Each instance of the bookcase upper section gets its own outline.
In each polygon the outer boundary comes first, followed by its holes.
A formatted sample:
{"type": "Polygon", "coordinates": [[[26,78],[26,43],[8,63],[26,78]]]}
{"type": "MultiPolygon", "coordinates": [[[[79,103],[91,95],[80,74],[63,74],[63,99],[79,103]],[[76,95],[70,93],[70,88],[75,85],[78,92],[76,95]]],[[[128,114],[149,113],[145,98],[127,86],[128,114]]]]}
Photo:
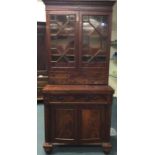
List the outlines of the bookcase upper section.
{"type": "Polygon", "coordinates": [[[44,0],[46,7],[46,19],[47,23],[46,28],[48,61],[49,81],[50,84],[99,84],[108,84],[109,62],[110,51],[111,35],[111,22],[112,6],[115,1],[106,1],[96,0],[98,1],[86,0],[44,0]]]}

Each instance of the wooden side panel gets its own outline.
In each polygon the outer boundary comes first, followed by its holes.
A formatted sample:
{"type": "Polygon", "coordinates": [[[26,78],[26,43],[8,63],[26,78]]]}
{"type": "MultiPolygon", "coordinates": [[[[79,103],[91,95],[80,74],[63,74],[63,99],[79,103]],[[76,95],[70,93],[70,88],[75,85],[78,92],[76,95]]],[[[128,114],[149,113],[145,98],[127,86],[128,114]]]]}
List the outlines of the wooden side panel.
{"type": "Polygon", "coordinates": [[[50,106],[47,104],[46,103],[48,102],[44,101],[45,104],[44,109],[45,124],[45,141],[47,142],[51,142],[51,124],[50,126],[51,121],[51,119],[50,121],[51,115],[50,106]]]}
{"type": "Polygon", "coordinates": [[[106,105],[105,108],[105,114],[103,116],[105,120],[105,124],[103,134],[104,132],[104,134],[103,138],[105,142],[110,142],[110,133],[111,119],[111,105],[106,105]]]}
{"type": "Polygon", "coordinates": [[[47,69],[47,65],[46,58],[47,57],[46,52],[45,36],[45,29],[46,23],[44,22],[37,22],[37,68],[38,72],[40,70],[45,70],[47,69]]]}
{"type": "Polygon", "coordinates": [[[55,111],[55,122],[53,128],[54,126],[55,130],[54,138],[57,142],[57,140],[59,141],[63,140],[61,141],[70,141],[75,140],[76,136],[76,123],[75,125],[76,121],[76,110],[69,108],[56,108],[55,111]]]}
{"type": "Polygon", "coordinates": [[[37,100],[41,100],[43,99],[42,88],[46,85],[48,81],[47,70],[47,59],[46,61],[47,57],[46,49],[45,36],[45,31],[46,23],[44,22],[37,22],[37,100]]]}
{"type": "Polygon", "coordinates": [[[94,109],[82,109],[81,112],[81,136],[80,140],[84,141],[99,140],[101,139],[100,131],[101,127],[101,111],[98,109],[92,110],[94,109]]]}

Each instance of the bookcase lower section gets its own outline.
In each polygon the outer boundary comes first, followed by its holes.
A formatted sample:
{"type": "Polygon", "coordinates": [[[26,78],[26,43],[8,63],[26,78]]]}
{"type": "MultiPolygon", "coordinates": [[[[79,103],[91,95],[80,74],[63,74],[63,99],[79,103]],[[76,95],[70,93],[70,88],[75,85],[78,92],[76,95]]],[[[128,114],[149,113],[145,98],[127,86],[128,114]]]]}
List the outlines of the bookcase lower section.
{"type": "Polygon", "coordinates": [[[112,93],[99,93],[95,94],[75,93],[74,94],[70,93],[49,93],[45,92],[44,95],[44,99],[45,121],[45,142],[43,146],[46,152],[51,152],[54,145],[101,145],[104,152],[108,153],[112,147],[110,143],[110,135],[111,113],[112,97],[112,93]]]}

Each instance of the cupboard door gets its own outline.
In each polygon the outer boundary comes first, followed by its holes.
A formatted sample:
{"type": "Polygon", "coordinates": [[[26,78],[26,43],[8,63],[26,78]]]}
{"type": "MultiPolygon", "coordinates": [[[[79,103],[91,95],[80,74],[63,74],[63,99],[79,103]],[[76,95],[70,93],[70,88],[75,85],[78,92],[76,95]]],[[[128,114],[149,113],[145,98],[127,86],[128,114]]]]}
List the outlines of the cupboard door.
{"type": "Polygon", "coordinates": [[[81,49],[81,66],[86,67],[105,67],[108,59],[108,57],[107,53],[109,52],[109,29],[109,18],[108,14],[97,13],[93,13],[87,12],[89,13],[81,13],[81,28],[82,26],[81,35],[81,42],[82,40],[81,49]]]}
{"type": "Polygon", "coordinates": [[[103,123],[102,125],[101,114],[102,111],[99,109],[87,108],[83,108],[85,109],[81,109],[80,114],[80,126],[81,130],[80,141],[85,142],[100,142],[101,140],[101,130],[103,123]]]}
{"type": "Polygon", "coordinates": [[[50,35],[49,42],[49,52],[50,58],[49,56],[50,66],[53,67],[74,67],[76,63],[77,45],[77,22],[77,16],[75,12],[69,12],[65,11],[67,12],[54,12],[48,15],[49,29],[49,37],[50,35]]]}
{"type": "Polygon", "coordinates": [[[53,127],[52,127],[54,130],[54,140],[55,142],[59,142],[60,140],[60,142],[65,141],[63,142],[75,141],[76,137],[76,130],[77,126],[76,128],[77,120],[76,120],[77,118],[76,113],[77,113],[75,108],[64,106],[58,107],[60,106],[56,106],[56,108],[54,108],[54,115],[52,117],[54,118],[53,123],[53,127]]]}

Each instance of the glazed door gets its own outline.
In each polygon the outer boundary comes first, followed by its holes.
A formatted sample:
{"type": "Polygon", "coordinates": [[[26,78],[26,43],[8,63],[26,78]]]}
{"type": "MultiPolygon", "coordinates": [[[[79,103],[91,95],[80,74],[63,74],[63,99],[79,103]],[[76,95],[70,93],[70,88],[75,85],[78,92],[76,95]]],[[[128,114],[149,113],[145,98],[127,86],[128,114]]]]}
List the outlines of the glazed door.
{"type": "Polygon", "coordinates": [[[96,12],[98,13],[75,11],[49,11],[47,14],[47,28],[46,26],[47,31],[48,41],[47,41],[49,57],[48,56],[49,62],[49,83],[54,84],[108,84],[109,61],[110,41],[110,27],[111,13],[96,12]]]}
{"type": "Polygon", "coordinates": [[[84,12],[80,12],[80,31],[79,42],[79,67],[82,74],[83,72],[83,77],[83,78],[87,79],[85,83],[83,84],[108,84],[109,63],[110,43],[110,35],[111,35],[110,31],[111,27],[110,24],[111,18],[111,14],[107,12],[88,12],[82,11],[84,12]],[[85,73],[87,73],[87,75],[84,74],[85,73]]]}
{"type": "Polygon", "coordinates": [[[64,11],[50,11],[49,13],[48,11],[47,20],[48,24],[47,29],[48,43],[49,63],[49,67],[52,68],[57,67],[59,68],[70,67],[74,68],[76,66],[77,60],[78,45],[77,42],[78,38],[77,33],[77,21],[78,17],[77,12],[64,11]]]}
{"type": "Polygon", "coordinates": [[[80,12],[81,26],[80,24],[81,29],[81,33],[80,40],[81,38],[80,51],[81,51],[80,58],[80,66],[83,67],[106,67],[107,62],[109,57],[109,53],[110,47],[109,49],[110,41],[110,26],[109,22],[110,18],[110,14],[106,13],[99,12],[95,13],[87,12],[82,12],[81,14],[80,12]]]}

